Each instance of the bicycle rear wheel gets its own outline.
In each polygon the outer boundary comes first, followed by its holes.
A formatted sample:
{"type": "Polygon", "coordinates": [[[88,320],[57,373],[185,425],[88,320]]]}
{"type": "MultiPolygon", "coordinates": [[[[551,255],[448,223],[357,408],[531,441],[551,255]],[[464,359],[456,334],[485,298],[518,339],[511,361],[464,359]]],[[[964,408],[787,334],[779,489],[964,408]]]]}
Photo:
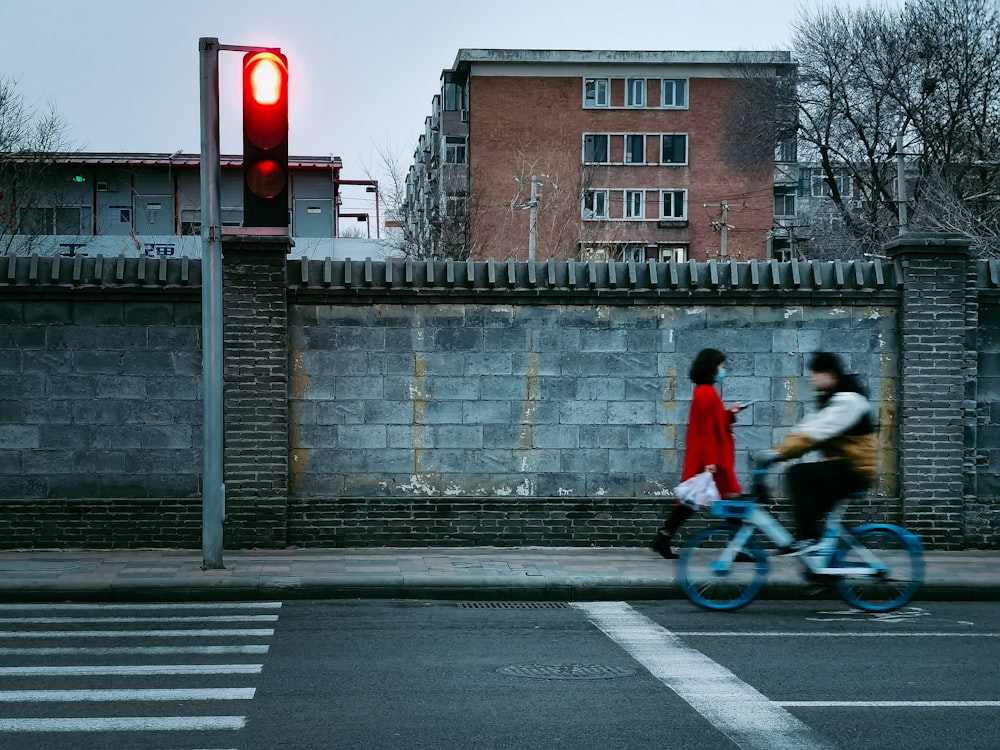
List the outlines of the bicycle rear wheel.
{"type": "Polygon", "coordinates": [[[917,537],[898,527],[883,524],[860,527],[851,531],[852,536],[877,559],[877,563],[861,552],[842,542],[831,559],[830,567],[867,568],[873,572],[862,574],[846,574],[837,583],[838,591],[845,601],[863,610],[876,612],[891,611],[907,604],[914,596],[922,584],[924,575],[923,548],[917,537]]]}
{"type": "Polygon", "coordinates": [[[683,593],[696,605],[711,610],[733,610],[745,605],[752,600],[764,585],[769,567],[766,553],[751,540],[737,552],[739,556],[732,562],[723,562],[720,558],[723,552],[732,542],[736,532],[727,526],[703,531],[691,539],[680,551],[677,563],[678,583],[683,593]]]}

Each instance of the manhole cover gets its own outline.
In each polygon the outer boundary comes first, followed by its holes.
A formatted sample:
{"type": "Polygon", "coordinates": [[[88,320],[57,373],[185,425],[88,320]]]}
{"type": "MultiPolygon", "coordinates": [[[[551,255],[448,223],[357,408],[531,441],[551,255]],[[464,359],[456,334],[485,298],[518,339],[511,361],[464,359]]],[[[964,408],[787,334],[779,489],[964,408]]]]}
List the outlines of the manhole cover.
{"type": "Polygon", "coordinates": [[[20,562],[0,561],[0,571],[55,571],[76,569],[80,567],[80,563],[68,562],[60,562],[30,561],[20,562]]]}
{"type": "Polygon", "coordinates": [[[463,608],[482,609],[560,609],[567,608],[568,605],[564,602],[524,601],[485,601],[483,602],[463,602],[459,603],[459,607],[463,608]]]}
{"type": "Polygon", "coordinates": [[[497,668],[496,672],[505,676],[550,679],[605,679],[632,676],[638,672],[635,668],[601,665],[565,664],[561,665],[526,664],[522,665],[511,665],[497,668]]]}

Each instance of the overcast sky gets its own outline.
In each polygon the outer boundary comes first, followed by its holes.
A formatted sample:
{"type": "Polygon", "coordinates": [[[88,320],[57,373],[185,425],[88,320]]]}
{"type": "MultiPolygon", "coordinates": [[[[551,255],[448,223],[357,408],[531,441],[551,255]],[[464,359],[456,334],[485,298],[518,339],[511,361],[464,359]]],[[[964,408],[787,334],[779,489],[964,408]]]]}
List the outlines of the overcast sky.
{"type": "MultiPolygon", "coordinates": [[[[345,178],[365,178],[367,168],[377,169],[377,150],[393,152],[408,165],[444,68],[450,68],[459,48],[610,49],[657,50],[790,50],[791,24],[803,3],[812,9],[819,2],[857,6],[868,0],[631,0],[626,4],[599,0],[468,0],[464,2],[437,0],[89,0],[0,0],[0,74],[18,81],[18,91],[31,102],[51,101],[69,123],[72,140],[85,151],[146,152],[200,151],[198,39],[215,36],[222,44],[277,46],[288,56],[290,71],[290,154],[342,157],[345,178]]],[[[241,152],[240,52],[220,52],[221,132],[223,154],[241,152]]]]}

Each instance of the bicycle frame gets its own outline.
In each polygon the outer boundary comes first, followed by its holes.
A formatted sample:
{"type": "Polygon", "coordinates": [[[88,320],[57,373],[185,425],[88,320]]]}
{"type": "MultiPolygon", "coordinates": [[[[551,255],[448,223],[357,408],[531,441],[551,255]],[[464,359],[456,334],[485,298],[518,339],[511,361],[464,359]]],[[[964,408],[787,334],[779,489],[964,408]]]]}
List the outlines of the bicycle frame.
{"type": "MultiPolygon", "coordinates": [[[[871,576],[884,573],[889,569],[870,549],[859,543],[843,524],[842,519],[849,497],[837,502],[827,515],[819,550],[812,554],[800,556],[801,562],[814,574],[847,577],[871,576]],[[848,546],[865,564],[851,567],[830,567],[829,562],[840,544],[848,546]]],[[[775,516],[757,504],[757,499],[762,493],[762,477],[768,472],[758,469],[753,472],[754,494],[745,500],[721,500],[713,504],[711,511],[713,515],[742,520],[741,528],[735,534],[731,543],[721,552],[718,563],[723,567],[732,564],[739,553],[749,542],[755,531],[759,531],[780,549],[793,544],[794,538],[775,516]]]]}

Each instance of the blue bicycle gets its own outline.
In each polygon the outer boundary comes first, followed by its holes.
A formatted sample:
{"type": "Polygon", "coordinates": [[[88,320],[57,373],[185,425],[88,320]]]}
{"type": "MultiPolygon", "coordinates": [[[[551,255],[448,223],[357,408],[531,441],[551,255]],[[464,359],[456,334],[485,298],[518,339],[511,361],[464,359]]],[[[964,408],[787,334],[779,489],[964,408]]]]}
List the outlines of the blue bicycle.
{"type": "MultiPolygon", "coordinates": [[[[770,564],[763,544],[766,539],[779,549],[791,544],[794,538],[775,517],[760,505],[770,499],[765,480],[767,470],[755,468],[752,474],[751,494],[738,500],[719,500],[712,505],[711,514],[725,519],[725,524],[697,534],[681,548],[677,563],[678,579],[681,590],[695,605],[712,610],[734,610],[751,602],[765,584],[770,564]]],[[[861,493],[839,502],[828,514],[819,550],[799,557],[806,580],[813,584],[832,586],[846,602],[863,610],[878,612],[894,610],[910,602],[924,581],[923,549],[919,537],[898,526],[890,524],[871,524],[849,529],[843,525],[843,515],[848,502],[865,494],[861,493]]]]}

